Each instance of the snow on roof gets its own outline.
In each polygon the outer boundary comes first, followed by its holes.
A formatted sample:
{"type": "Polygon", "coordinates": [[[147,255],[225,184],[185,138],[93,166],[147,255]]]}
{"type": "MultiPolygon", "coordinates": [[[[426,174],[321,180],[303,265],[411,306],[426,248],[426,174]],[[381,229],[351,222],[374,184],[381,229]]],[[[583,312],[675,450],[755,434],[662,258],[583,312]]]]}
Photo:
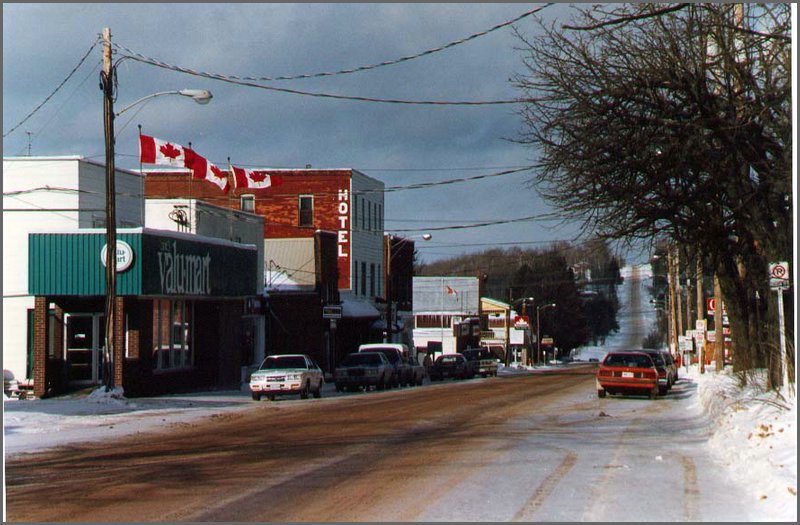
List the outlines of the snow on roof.
{"type": "Polygon", "coordinates": [[[285,270],[265,270],[264,274],[265,276],[264,280],[265,284],[264,289],[264,293],[280,291],[314,291],[314,285],[306,284],[302,284],[290,278],[285,270]]]}
{"type": "Polygon", "coordinates": [[[344,292],[340,294],[342,309],[342,316],[352,318],[376,318],[380,317],[380,312],[372,305],[364,301],[354,298],[350,292],[344,292]]]}

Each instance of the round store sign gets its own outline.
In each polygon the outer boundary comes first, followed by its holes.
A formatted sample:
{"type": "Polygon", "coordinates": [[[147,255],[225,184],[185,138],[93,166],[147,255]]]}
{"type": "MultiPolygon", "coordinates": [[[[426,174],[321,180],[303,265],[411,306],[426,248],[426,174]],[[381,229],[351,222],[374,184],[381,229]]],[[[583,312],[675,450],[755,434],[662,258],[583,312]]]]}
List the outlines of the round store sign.
{"type": "MultiPolygon", "coordinates": [[[[116,250],[117,254],[116,261],[116,269],[117,273],[126,271],[132,265],[134,257],[133,251],[130,245],[124,241],[116,240],[116,250]]],[[[103,266],[106,266],[107,248],[107,244],[102,247],[100,256],[103,266]]]]}

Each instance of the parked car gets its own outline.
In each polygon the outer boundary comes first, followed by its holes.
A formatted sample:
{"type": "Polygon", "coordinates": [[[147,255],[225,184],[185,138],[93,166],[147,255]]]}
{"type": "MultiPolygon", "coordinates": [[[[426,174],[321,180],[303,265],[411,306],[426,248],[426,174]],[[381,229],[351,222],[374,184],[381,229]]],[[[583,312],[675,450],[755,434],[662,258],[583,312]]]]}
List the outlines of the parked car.
{"type": "Polygon", "coordinates": [[[465,379],[474,377],[475,373],[471,362],[467,360],[465,356],[459,353],[451,353],[441,355],[435,360],[429,372],[431,381],[438,380],[443,380],[444,378],[465,379]]]}
{"type": "Polygon", "coordinates": [[[259,401],[262,395],[266,395],[270,400],[274,400],[276,395],[299,394],[301,399],[306,399],[311,392],[315,398],[321,397],[324,380],[323,372],[313,359],[303,354],[292,354],[290,355],[274,355],[266,357],[258,369],[251,374],[250,387],[253,399],[259,401]]]}
{"type": "Polygon", "coordinates": [[[607,354],[599,366],[596,375],[597,396],[602,398],[609,394],[625,393],[630,394],[646,394],[650,399],[654,399],[659,393],[658,372],[652,358],[646,352],[622,351],[615,351],[607,354]]]}
{"type": "Polygon", "coordinates": [[[675,381],[674,374],[675,369],[668,366],[663,351],[655,349],[639,349],[635,350],[629,350],[647,353],[652,359],[658,372],[659,391],[660,395],[665,395],[675,381]]]}
{"type": "Polygon", "coordinates": [[[404,386],[417,384],[415,375],[416,371],[412,367],[410,362],[408,349],[405,344],[393,343],[373,343],[359,345],[359,352],[376,352],[384,354],[393,368],[394,374],[391,383],[391,387],[404,386]]]}
{"type": "Polygon", "coordinates": [[[486,348],[467,348],[462,353],[469,362],[471,362],[475,373],[479,374],[483,377],[492,376],[497,376],[498,364],[496,359],[490,350],[486,348]]]}
{"type": "Polygon", "coordinates": [[[678,378],[678,371],[679,367],[671,353],[667,350],[661,350],[664,357],[665,362],[667,366],[668,371],[672,371],[672,380],[671,385],[673,385],[677,382],[678,378]]]}
{"type": "Polygon", "coordinates": [[[348,354],[335,369],[334,376],[336,391],[356,390],[362,387],[368,390],[371,387],[379,390],[383,390],[392,383],[394,375],[394,368],[382,352],[358,352],[348,354]]]}

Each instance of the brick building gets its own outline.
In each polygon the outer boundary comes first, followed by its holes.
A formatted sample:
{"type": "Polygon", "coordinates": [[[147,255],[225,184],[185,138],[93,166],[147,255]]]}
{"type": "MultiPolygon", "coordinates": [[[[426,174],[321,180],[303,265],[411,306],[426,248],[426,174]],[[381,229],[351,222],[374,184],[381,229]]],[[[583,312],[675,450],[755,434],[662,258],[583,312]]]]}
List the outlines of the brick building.
{"type": "MultiPolygon", "coordinates": [[[[353,169],[304,169],[296,170],[272,169],[263,171],[280,179],[280,183],[264,189],[232,188],[227,195],[213,185],[191,179],[189,171],[172,168],[145,170],[145,196],[149,198],[196,198],[219,206],[244,210],[264,217],[264,239],[311,238],[319,230],[335,232],[337,237],[338,284],[341,291],[350,290],[354,296],[374,303],[376,298],[385,296],[384,257],[384,183],[353,169]]],[[[269,265],[270,253],[265,253],[265,268],[269,265]]]]}

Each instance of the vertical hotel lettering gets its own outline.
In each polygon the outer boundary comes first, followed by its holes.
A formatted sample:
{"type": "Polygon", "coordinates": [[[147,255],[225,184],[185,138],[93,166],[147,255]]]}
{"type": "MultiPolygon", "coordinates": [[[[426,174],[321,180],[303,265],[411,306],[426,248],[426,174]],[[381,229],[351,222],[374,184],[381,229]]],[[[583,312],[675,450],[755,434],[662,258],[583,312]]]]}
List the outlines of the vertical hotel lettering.
{"type": "Polygon", "coordinates": [[[349,227],[348,223],[349,219],[349,193],[348,189],[340,189],[338,192],[338,222],[339,227],[337,240],[338,248],[338,256],[341,258],[345,258],[349,257],[349,250],[348,246],[349,242],[348,235],[349,231],[349,227]]]}

